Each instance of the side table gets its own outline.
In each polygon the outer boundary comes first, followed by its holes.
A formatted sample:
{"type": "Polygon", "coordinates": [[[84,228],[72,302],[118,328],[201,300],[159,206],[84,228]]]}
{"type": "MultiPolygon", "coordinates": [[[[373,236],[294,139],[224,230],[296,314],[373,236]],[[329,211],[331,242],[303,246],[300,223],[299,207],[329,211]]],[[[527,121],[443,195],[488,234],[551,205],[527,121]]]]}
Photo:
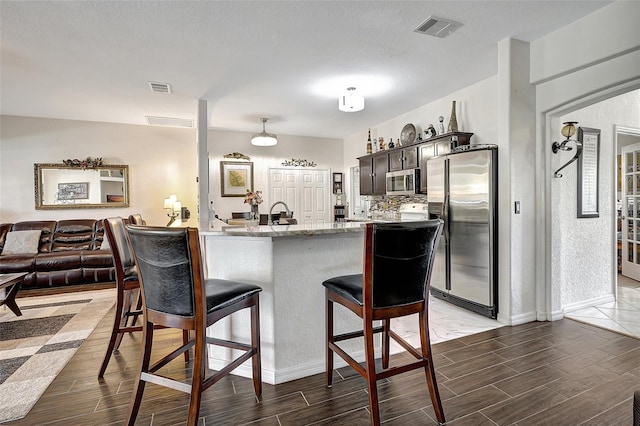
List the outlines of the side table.
{"type": "Polygon", "coordinates": [[[15,298],[22,285],[24,278],[28,273],[10,273],[8,274],[0,274],[0,289],[9,288],[5,296],[4,300],[0,300],[0,305],[7,305],[16,316],[21,316],[22,314],[18,306],[15,301],[15,298]]]}

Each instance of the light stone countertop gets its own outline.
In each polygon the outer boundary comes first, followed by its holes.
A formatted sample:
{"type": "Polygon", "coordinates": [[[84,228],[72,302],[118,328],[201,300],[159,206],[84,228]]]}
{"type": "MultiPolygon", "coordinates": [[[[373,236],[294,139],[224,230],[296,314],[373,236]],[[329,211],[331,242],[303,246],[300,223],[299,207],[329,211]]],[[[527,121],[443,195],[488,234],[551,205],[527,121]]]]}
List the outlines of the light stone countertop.
{"type": "Polygon", "coordinates": [[[320,225],[307,225],[303,224],[291,225],[229,225],[221,221],[217,220],[213,228],[205,230],[200,230],[200,235],[207,236],[234,236],[257,237],[281,237],[301,235],[302,236],[309,236],[325,234],[352,233],[363,232],[364,226],[364,222],[353,222],[331,223],[320,225]]]}

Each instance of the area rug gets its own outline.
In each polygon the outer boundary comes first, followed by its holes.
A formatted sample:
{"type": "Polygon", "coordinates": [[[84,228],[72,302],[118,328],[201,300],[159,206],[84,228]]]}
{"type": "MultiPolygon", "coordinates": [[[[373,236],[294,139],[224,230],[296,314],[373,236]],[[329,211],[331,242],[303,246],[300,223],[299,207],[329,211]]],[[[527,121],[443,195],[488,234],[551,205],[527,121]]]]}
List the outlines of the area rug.
{"type": "Polygon", "coordinates": [[[115,303],[115,289],[81,292],[37,297],[20,298],[16,299],[23,315],[18,317],[5,307],[0,308],[0,423],[23,418],[33,406],[58,374],[115,303]]]}

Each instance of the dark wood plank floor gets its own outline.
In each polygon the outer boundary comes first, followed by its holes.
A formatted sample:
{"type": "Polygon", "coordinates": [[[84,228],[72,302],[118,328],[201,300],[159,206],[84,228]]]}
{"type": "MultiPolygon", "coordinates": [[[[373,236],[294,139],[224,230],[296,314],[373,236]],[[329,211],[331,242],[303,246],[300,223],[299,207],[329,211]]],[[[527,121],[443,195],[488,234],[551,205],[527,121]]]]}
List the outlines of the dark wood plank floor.
{"type": "MultiPolygon", "coordinates": [[[[448,425],[555,425],[632,425],[633,392],[640,389],[640,340],[565,319],[557,322],[536,322],[514,327],[506,327],[434,345],[433,349],[441,394],[448,425]]],[[[264,385],[263,401],[256,402],[250,380],[233,376],[224,379],[204,393],[201,414],[201,425],[364,425],[369,424],[368,401],[364,381],[350,369],[344,368],[336,372],[332,390],[324,386],[322,374],[276,386],[264,385]]],[[[137,366],[140,336],[126,336],[119,354],[111,361],[103,381],[97,380],[97,373],[109,335],[111,318],[109,314],[52,384],[26,418],[8,424],[17,425],[97,425],[124,424],[137,366]]],[[[424,373],[412,372],[379,383],[382,421],[388,425],[433,425],[435,417],[427,391],[424,373]]],[[[186,394],[148,384],[137,423],[143,425],[179,425],[185,423],[188,399],[186,394]]],[[[164,347],[176,346],[182,338],[178,331],[162,330],[157,333],[164,347]]],[[[175,377],[189,376],[188,366],[179,358],[166,368],[175,377]]]]}

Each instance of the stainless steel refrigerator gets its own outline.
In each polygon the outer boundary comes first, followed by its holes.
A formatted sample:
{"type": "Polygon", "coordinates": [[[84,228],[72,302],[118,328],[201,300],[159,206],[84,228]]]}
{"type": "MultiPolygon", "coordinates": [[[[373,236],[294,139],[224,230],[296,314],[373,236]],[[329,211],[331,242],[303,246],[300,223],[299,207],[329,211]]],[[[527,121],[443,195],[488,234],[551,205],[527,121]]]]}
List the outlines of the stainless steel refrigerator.
{"type": "Polygon", "coordinates": [[[444,220],[443,236],[440,241],[433,268],[431,284],[431,295],[492,318],[496,318],[498,310],[497,213],[497,145],[465,145],[446,155],[432,158],[427,161],[427,195],[429,214],[431,218],[440,218],[444,220]]]}

